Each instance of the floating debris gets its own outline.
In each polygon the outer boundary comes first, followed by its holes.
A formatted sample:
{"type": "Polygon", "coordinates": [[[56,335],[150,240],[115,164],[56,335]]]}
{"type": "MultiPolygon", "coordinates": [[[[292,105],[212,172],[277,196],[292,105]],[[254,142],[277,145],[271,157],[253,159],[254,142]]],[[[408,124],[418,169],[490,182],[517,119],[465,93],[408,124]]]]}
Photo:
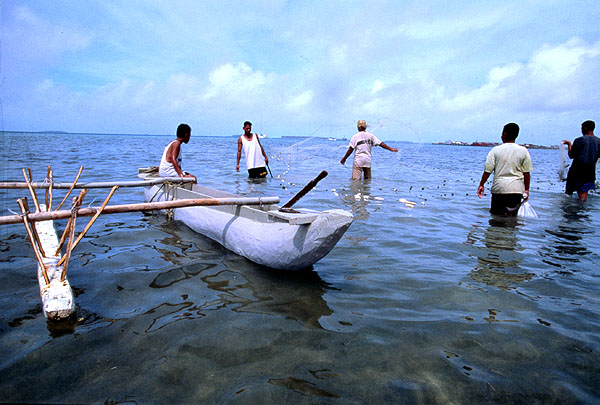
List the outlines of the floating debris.
{"type": "Polygon", "coordinates": [[[402,198],[397,201],[404,203],[406,207],[410,208],[414,208],[417,204],[416,202],[411,201],[404,199],[406,198],[402,198]]]}

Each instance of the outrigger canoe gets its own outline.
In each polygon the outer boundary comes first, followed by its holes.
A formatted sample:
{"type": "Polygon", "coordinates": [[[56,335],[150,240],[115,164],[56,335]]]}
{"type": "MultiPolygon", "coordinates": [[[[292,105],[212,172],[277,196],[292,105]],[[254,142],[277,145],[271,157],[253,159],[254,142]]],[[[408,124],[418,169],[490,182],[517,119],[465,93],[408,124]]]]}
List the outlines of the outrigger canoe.
{"type": "MultiPolygon", "coordinates": [[[[182,222],[194,231],[215,241],[231,251],[261,265],[282,270],[297,270],[309,267],[328,254],[341,238],[353,221],[353,215],[349,212],[339,209],[319,211],[300,209],[283,212],[274,203],[260,205],[224,205],[187,207],[174,209],[173,218],[182,222]]],[[[182,184],[165,183],[144,187],[145,202],[164,201],[182,199],[218,198],[242,198],[237,195],[190,183],[182,184]]],[[[146,168],[141,168],[138,177],[147,181],[159,179],[155,172],[148,172],[146,168]]]]}

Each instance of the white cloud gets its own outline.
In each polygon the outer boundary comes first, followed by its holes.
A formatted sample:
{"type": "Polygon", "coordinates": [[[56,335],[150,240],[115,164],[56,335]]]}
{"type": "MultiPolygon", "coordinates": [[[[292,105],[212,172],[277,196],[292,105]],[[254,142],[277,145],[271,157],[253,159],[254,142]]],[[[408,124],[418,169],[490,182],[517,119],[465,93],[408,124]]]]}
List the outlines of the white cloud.
{"type": "Polygon", "coordinates": [[[477,109],[520,111],[518,110],[552,111],[558,108],[565,110],[576,109],[589,102],[589,97],[594,97],[600,90],[600,86],[596,75],[591,76],[590,72],[600,72],[600,42],[588,44],[578,38],[573,38],[556,46],[546,45],[535,51],[527,63],[513,63],[503,66],[492,68],[488,75],[487,82],[478,88],[460,92],[451,97],[441,100],[443,109],[449,111],[471,111],[477,109]]]}
{"type": "Polygon", "coordinates": [[[440,8],[441,13],[432,13],[431,9],[425,8],[421,10],[413,8],[414,15],[411,15],[410,21],[391,30],[394,36],[399,35],[403,35],[418,40],[453,37],[472,32],[480,32],[491,28],[498,24],[506,24],[508,20],[509,8],[500,3],[489,4],[483,7],[480,3],[474,3],[474,5],[465,7],[461,5],[456,9],[452,9],[454,5],[450,2],[444,2],[444,6],[440,8]]]}
{"type": "Polygon", "coordinates": [[[453,97],[449,99],[443,99],[441,105],[442,109],[449,111],[459,111],[470,110],[503,102],[507,92],[503,85],[504,81],[514,77],[524,66],[519,63],[513,63],[508,65],[500,67],[495,67],[489,72],[486,83],[479,88],[470,91],[458,93],[453,97]]]}
{"type": "Polygon", "coordinates": [[[504,80],[515,76],[524,66],[520,63],[515,62],[501,67],[493,67],[488,76],[488,82],[484,87],[486,86],[492,89],[496,89],[501,85],[504,80]]]}
{"type": "Polygon", "coordinates": [[[542,82],[555,83],[560,82],[575,74],[578,68],[589,61],[593,62],[600,54],[600,41],[594,45],[588,45],[578,38],[573,38],[566,42],[554,47],[549,45],[545,45],[534,54],[528,66],[531,76],[542,82]]]}
{"type": "Polygon", "coordinates": [[[217,98],[241,101],[256,97],[257,93],[262,94],[264,88],[270,84],[274,79],[273,75],[268,75],[260,71],[253,71],[252,68],[242,61],[234,65],[229,63],[221,66],[210,72],[209,77],[210,84],[204,93],[203,99],[217,98]]]}
{"type": "Polygon", "coordinates": [[[381,90],[385,87],[383,82],[380,80],[375,80],[375,82],[374,82],[371,90],[371,94],[375,94],[381,90]]]}
{"type": "Polygon", "coordinates": [[[313,99],[313,95],[312,91],[308,90],[296,96],[291,98],[291,100],[286,104],[286,108],[291,111],[295,111],[303,108],[307,106],[313,99]]]}

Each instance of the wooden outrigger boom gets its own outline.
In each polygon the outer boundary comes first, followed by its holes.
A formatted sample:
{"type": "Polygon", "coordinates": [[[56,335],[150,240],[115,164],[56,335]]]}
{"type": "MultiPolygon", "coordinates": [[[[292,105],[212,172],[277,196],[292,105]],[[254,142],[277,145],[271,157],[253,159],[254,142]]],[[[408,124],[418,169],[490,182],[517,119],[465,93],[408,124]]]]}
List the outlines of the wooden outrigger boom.
{"type": "MultiPolygon", "coordinates": [[[[245,197],[241,198],[217,198],[189,199],[144,203],[139,203],[119,205],[107,206],[102,211],[103,214],[128,213],[129,212],[158,210],[196,206],[235,205],[261,205],[276,204],[280,202],[279,197],[245,197]]],[[[26,214],[29,221],[43,221],[69,218],[71,215],[71,210],[61,210],[57,211],[33,213],[26,214]]],[[[21,215],[0,216],[0,225],[15,224],[22,223],[23,219],[21,215]]],[[[77,216],[93,216],[99,211],[100,207],[87,207],[77,209],[77,216]]]]}
{"type": "Polygon", "coordinates": [[[195,181],[193,178],[166,177],[148,181],[127,181],[105,182],[99,182],[77,183],[74,185],[70,183],[32,182],[29,184],[26,182],[0,182],[0,189],[26,189],[30,187],[34,189],[46,189],[51,187],[54,189],[67,189],[71,188],[80,189],[105,188],[112,188],[113,186],[126,187],[143,187],[166,183],[173,183],[177,184],[186,183],[191,183],[195,181]]]}

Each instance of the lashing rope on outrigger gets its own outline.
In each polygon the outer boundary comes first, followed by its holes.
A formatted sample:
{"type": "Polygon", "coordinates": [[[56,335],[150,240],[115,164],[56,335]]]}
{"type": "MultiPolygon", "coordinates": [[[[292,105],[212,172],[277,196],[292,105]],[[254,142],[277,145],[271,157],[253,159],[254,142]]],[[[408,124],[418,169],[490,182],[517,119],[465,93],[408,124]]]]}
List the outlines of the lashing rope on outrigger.
{"type": "MultiPolygon", "coordinates": [[[[164,201],[170,201],[175,200],[175,196],[177,187],[184,184],[182,180],[180,183],[170,182],[166,182],[161,185],[149,201],[149,202],[153,202],[153,201],[161,191],[163,191],[164,201]]],[[[168,208],[166,211],[166,216],[169,221],[174,218],[174,208],[168,208]]]]}

